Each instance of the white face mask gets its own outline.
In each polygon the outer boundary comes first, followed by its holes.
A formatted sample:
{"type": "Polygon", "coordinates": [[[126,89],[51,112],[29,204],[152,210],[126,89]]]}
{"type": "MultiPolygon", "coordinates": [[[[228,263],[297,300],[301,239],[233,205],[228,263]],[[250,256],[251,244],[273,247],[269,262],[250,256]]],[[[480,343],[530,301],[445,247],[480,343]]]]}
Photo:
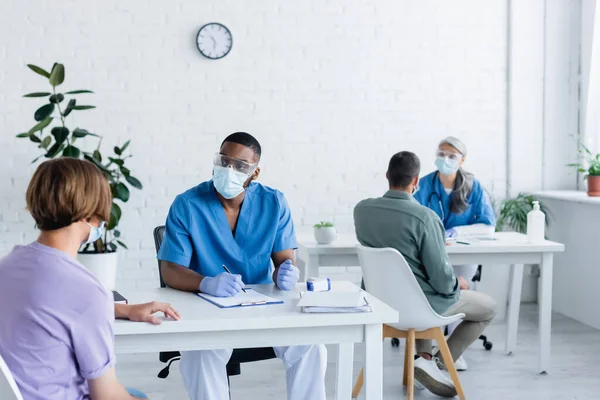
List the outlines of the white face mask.
{"type": "Polygon", "coordinates": [[[224,198],[229,199],[235,198],[245,190],[244,184],[249,175],[240,172],[228,167],[214,166],[213,169],[213,183],[215,188],[224,198]]]}
{"type": "Polygon", "coordinates": [[[86,224],[90,226],[90,232],[88,238],[83,244],[90,244],[96,241],[102,237],[104,235],[105,231],[105,223],[103,220],[98,228],[86,222],[86,224]]]}

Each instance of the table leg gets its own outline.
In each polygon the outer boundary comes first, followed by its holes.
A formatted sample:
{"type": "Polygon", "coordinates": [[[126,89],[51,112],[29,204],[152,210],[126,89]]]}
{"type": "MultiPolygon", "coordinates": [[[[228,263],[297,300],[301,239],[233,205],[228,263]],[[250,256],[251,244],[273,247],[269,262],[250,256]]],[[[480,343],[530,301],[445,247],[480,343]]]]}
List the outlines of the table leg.
{"type": "Polygon", "coordinates": [[[336,396],[336,400],[347,400],[351,399],[353,366],[354,344],[352,343],[342,343],[338,345],[337,372],[336,381],[337,379],[336,396]]]}
{"type": "Polygon", "coordinates": [[[544,253],[542,259],[542,263],[540,267],[541,280],[540,278],[539,317],[539,373],[546,374],[548,370],[550,358],[551,324],[552,300],[553,261],[553,253],[544,253]]]}
{"type": "Polygon", "coordinates": [[[509,293],[509,300],[507,318],[507,335],[505,353],[511,355],[515,348],[517,341],[518,325],[521,296],[523,276],[524,267],[523,264],[513,264],[511,270],[511,281],[509,293]]]}
{"type": "Polygon", "coordinates": [[[383,397],[383,392],[382,388],[383,384],[382,369],[383,356],[382,355],[382,324],[371,324],[365,326],[365,400],[381,400],[383,397]]]}

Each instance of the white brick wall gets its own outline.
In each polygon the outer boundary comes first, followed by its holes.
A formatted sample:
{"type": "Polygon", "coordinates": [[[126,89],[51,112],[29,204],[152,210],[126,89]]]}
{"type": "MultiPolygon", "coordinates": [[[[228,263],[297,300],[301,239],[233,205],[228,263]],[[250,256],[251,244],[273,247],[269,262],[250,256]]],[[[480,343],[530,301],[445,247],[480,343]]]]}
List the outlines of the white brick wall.
{"type": "Polygon", "coordinates": [[[250,2],[229,0],[152,2],[141,0],[96,2],[3,0],[0,22],[0,254],[35,237],[32,220],[24,210],[24,191],[33,169],[28,162],[37,156],[35,145],[13,136],[30,127],[37,100],[20,98],[23,93],[45,89],[41,79],[24,67],[28,62],[49,68],[56,59],[67,66],[66,88],[90,88],[97,93],[88,98],[99,109],[75,114],[72,123],[104,135],[107,146],[131,137],[134,154],[130,167],[146,186],[143,192],[136,192],[124,210],[122,230],[131,250],[122,255],[120,285],[156,286],[157,277],[151,233],[154,226],[163,222],[172,199],[180,192],[210,177],[211,157],[225,135],[237,130],[249,131],[261,141],[264,149],[261,181],[285,192],[299,230],[310,226],[319,219],[333,219],[342,230],[352,229],[352,206],[363,197],[380,195],[386,188],[384,174],[390,154],[403,149],[413,150],[422,158],[424,173],[432,170],[433,152],[438,140],[449,134],[460,136],[471,149],[467,165],[485,185],[499,195],[504,194],[505,184],[507,0],[415,1],[381,0],[315,1],[266,0],[250,2]],[[202,23],[219,21],[230,27],[235,42],[231,54],[219,61],[204,60],[195,47],[195,35],[202,23]]]}

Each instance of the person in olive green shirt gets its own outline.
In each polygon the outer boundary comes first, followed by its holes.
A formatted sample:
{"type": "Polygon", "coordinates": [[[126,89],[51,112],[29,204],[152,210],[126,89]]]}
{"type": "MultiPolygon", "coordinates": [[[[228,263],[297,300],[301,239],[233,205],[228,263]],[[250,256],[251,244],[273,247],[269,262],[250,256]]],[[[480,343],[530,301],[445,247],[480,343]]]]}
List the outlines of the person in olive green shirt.
{"type": "MultiPolygon", "coordinates": [[[[447,341],[454,360],[458,359],[467,347],[476,340],[495,316],[496,306],[493,299],[485,294],[468,290],[469,284],[462,277],[457,279],[446,252],[445,233],[441,220],[432,210],[419,204],[412,196],[418,189],[420,161],[414,153],[404,151],[396,154],[391,158],[386,176],[389,183],[389,190],[382,197],[363,200],[354,209],[355,230],[358,241],[364,246],[376,248],[390,247],[399,251],[404,257],[433,309],[441,315],[466,314],[465,318],[447,341]]],[[[433,393],[446,397],[456,396],[456,391],[450,379],[443,375],[437,366],[443,367],[443,363],[436,357],[432,357],[432,340],[416,340],[417,358],[415,362],[415,378],[433,393]]]]}

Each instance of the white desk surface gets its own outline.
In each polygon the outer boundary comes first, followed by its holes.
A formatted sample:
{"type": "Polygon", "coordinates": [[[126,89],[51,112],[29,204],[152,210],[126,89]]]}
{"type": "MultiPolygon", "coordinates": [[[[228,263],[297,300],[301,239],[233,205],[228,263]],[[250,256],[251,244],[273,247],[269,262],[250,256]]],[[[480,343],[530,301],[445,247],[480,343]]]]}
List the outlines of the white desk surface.
{"type": "MultiPolygon", "coordinates": [[[[233,331],[263,329],[321,327],[393,323],[398,321],[398,312],[367,293],[367,298],[373,309],[372,313],[338,314],[312,314],[302,313],[297,305],[300,291],[304,290],[305,284],[299,283],[294,291],[287,292],[278,290],[274,285],[249,285],[264,294],[284,300],[282,304],[221,309],[196,295],[167,288],[157,288],[149,291],[137,292],[121,292],[131,304],[153,301],[168,302],[176,308],[182,317],[181,321],[164,320],[162,324],[157,326],[123,320],[116,320],[114,331],[115,335],[177,333],[190,332],[233,331]]],[[[357,286],[345,281],[332,282],[332,290],[360,290],[357,286]]]]}
{"type": "MultiPolygon", "coordinates": [[[[553,252],[560,252],[564,251],[564,245],[560,243],[549,241],[545,241],[539,244],[528,244],[526,235],[513,232],[498,232],[493,235],[498,240],[484,240],[468,245],[457,243],[452,243],[446,247],[448,254],[496,253],[530,253],[553,252]]],[[[307,234],[298,236],[299,250],[310,252],[310,254],[329,254],[355,252],[355,248],[358,244],[356,237],[352,234],[348,234],[340,235],[336,241],[328,245],[321,245],[316,242],[313,236],[307,234]]],[[[459,240],[469,241],[468,236],[459,240]]]]}

